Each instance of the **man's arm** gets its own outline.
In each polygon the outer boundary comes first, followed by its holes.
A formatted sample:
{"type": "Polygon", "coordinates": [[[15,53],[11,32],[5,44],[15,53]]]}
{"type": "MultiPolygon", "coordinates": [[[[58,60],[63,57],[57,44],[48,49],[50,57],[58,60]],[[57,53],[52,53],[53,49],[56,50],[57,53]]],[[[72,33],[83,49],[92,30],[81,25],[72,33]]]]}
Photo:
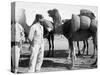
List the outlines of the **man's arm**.
{"type": "Polygon", "coordinates": [[[30,31],[28,37],[29,43],[32,44],[33,36],[34,38],[35,27],[32,26],[30,29],[30,31]]]}

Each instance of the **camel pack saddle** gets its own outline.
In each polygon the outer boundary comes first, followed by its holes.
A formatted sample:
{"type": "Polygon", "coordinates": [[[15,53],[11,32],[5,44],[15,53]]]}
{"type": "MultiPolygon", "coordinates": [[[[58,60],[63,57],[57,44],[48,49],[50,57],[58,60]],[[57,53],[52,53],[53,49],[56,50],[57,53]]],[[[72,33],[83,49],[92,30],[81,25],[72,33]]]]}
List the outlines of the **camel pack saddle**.
{"type": "Polygon", "coordinates": [[[75,32],[79,30],[79,29],[84,30],[86,30],[90,28],[90,30],[92,30],[94,32],[98,31],[97,30],[97,21],[95,19],[94,13],[88,10],[82,9],[84,10],[80,10],[80,15],[78,15],[72,14],[72,18],[71,22],[72,24],[71,28],[73,32],[75,32]]]}

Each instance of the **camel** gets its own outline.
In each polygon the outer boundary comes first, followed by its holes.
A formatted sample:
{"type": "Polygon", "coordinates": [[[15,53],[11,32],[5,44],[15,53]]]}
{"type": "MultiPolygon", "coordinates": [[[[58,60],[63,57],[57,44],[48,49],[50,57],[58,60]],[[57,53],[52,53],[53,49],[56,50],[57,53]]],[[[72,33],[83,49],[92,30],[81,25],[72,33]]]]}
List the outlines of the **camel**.
{"type": "MultiPolygon", "coordinates": [[[[63,24],[62,24],[61,20],[62,22],[61,17],[57,9],[51,9],[53,10],[48,10],[48,13],[49,15],[53,20],[55,28],[55,32],[58,32],[56,31],[60,30],[60,33],[64,35],[68,40],[69,44],[69,54],[68,58],[70,58],[72,62],[72,67],[74,67],[75,63],[74,65],[76,57],[75,54],[75,49],[73,45],[73,41],[83,41],[88,40],[88,38],[92,37],[93,39],[94,46],[98,45],[96,43],[96,39],[97,41],[96,36],[97,32],[95,31],[94,33],[91,29],[90,31],[90,26],[89,28],[85,30],[83,29],[84,30],[79,29],[78,31],[73,32],[71,29],[72,25],[71,20],[73,19],[70,19],[63,24]]],[[[93,16],[95,15],[92,15],[93,13],[91,15],[93,16]]]]}
{"type": "MultiPolygon", "coordinates": [[[[78,54],[77,54],[79,57],[80,55],[84,55],[85,49],[86,49],[86,54],[88,55],[88,40],[83,41],[83,48],[82,48],[82,54],[81,54],[81,51],[79,47],[79,41],[76,41],[77,44],[77,48],[78,48],[78,54]],[[87,47],[87,48],[86,48],[87,47]]],[[[62,21],[64,23],[70,19],[64,19],[62,21]]]]}

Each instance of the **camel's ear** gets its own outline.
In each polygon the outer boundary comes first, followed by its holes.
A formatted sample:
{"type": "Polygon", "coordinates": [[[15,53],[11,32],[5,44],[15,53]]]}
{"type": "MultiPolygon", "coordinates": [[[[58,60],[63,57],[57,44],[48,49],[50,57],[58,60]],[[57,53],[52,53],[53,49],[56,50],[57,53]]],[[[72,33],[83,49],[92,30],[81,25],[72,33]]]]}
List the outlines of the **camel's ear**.
{"type": "Polygon", "coordinates": [[[53,9],[53,11],[55,14],[58,10],[57,9],[53,9]]]}

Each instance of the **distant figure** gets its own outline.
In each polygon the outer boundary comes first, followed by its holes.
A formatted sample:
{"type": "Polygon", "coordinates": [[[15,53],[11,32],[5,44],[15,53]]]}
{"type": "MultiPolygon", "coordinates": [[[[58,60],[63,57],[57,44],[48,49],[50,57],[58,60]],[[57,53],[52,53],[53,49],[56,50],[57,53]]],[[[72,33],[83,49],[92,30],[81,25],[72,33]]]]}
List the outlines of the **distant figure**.
{"type": "Polygon", "coordinates": [[[26,10],[22,9],[21,9],[17,10],[17,11],[16,15],[13,11],[11,15],[11,71],[15,73],[16,73],[18,72],[18,68],[20,56],[20,52],[22,48],[22,45],[25,40],[24,30],[23,26],[25,23],[24,19],[25,21],[25,17],[23,17],[24,11],[26,10]]]}
{"type": "Polygon", "coordinates": [[[44,46],[43,33],[43,27],[40,23],[40,19],[42,19],[42,15],[38,14],[36,14],[35,20],[32,25],[30,29],[30,30],[28,38],[29,40],[30,46],[29,50],[30,48],[32,52],[31,53],[30,62],[29,66],[30,64],[29,68],[29,71],[27,72],[36,72],[40,71],[42,63],[43,63],[44,50],[44,46]]]}

